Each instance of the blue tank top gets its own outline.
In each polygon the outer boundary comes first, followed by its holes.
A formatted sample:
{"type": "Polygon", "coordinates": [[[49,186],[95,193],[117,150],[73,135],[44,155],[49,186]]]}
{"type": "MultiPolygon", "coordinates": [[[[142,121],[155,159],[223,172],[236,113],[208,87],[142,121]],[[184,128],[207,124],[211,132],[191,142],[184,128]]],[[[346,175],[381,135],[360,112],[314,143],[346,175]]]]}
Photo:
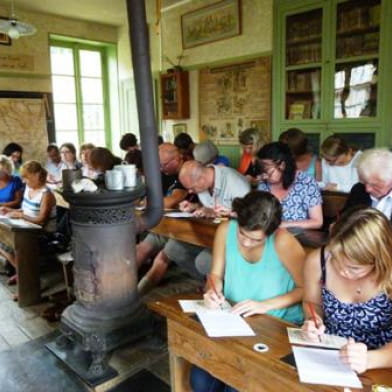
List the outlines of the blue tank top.
{"type": "Polygon", "coordinates": [[[6,187],[0,189],[0,203],[4,203],[9,202],[14,200],[15,192],[16,192],[23,189],[23,184],[20,178],[20,177],[15,176],[11,176],[10,180],[6,186],[6,187]]]}
{"type": "Polygon", "coordinates": [[[322,297],[324,316],[324,323],[326,327],[326,333],[347,337],[352,337],[357,342],[365,343],[369,349],[376,349],[392,341],[392,300],[384,293],[380,293],[365,302],[351,303],[342,302],[337,299],[334,294],[325,287],[326,275],[324,248],[321,248],[321,266],[322,276],[321,280],[322,288],[322,297]]]}
{"type": "MultiPolygon", "coordinates": [[[[226,238],[224,289],[224,294],[227,299],[235,302],[239,302],[248,299],[261,301],[285,294],[291,291],[296,287],[293,279],[289,272],[281,261],[275,249],[275,234],[267,237],[261,259],[253,263],[247,262],[240,252],[238,245],[237,231],[238,225],[236,220],[230,221],[226,238]]],[[[301,304],[296,304],[287,308],[271,310],[267,313],[271,315],[285,320],[290,322],[299,323],[303,322],[303,314],[301,304]]]]}

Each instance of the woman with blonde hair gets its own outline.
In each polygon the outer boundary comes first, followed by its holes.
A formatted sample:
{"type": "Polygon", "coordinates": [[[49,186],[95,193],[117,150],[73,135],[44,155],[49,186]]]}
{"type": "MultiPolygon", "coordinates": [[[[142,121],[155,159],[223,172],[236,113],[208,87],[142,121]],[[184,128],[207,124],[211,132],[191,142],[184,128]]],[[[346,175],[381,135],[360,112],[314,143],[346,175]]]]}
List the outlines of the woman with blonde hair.
{"type": "MultiPolygon", "coordinates": [[[[46,186],[47,172],[38,161],[28,161],[21,166],[21,176],[26,185],[23,197],[22,205],[20,210],[13,210],[7,207],[2,207],[0,211],[3,214],[7,214],[10,218],[23,219],[29,222],[41,225],[45,231],[55,231],[56,227],[56,202],[52,191],[46,186]]],[[[10,244],[6,244],[0,241],[0,252],[13,266],[17,268],[17,259],[14,251],[10,244]]],[[[15,284],[17,280],[16,275],[9,279],[8,284],[15,284]]]]}
{"type": "Polygon", "coordinates": [[[352,187],[352,186],[358,182],[357,161],[362,152],[353,150],[342,137],[336,135],[332,135],[325,139],[321,146],[322,165],[322,188],[326,190],[334,190],[349,193],[352,187]]]}
{"type": "Polygon", "coordinates": [[[261,168],[258,162],[256,155],[259,150],[266,142],[263,137],[262,133],[256,128],[248,128],[243,131],[239,136],[239,142],[241,146],[243,152],[239,164],[238,171],[242,174],[247,177],[252,186],[257,186],[260,179],[261,172],[261,168]]]}
{"type": "Polygon", "coordinates": [[[375,208],[348,210],[333,227],[329,243],[324,247],[311,253],[306,260],[304,272],[305,291],[304,296],[304,309],[307,319],[302,328],[309,337],[316,340],[324,333],[336,335],[348,338],[348,342],[340,351],[341,360],[359,373],[370,369],[392,367],[392,226],[386,217],[375,208]],[[311,314],[309,304],[315,307],[315,321],[311,314]]]}

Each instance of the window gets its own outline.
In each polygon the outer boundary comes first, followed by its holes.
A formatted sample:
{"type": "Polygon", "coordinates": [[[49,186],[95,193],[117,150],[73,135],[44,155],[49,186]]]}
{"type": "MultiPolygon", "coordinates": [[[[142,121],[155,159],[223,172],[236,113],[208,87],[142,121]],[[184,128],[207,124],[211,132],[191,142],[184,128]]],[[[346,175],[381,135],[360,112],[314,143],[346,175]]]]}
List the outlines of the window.
{"type": "Polygon", "coordinates": [[[105,97],[107,89],[107,77],[105,69],[105,50],[97,46],[66,42],[56,42],[51,44],[50,49],[53,94],[56,131],[56,141],[58,145],[67,142],[72,142],[78,147],[81,143],[90,142],[98,146],[106,146],[110,136],[105,131],[109,131],[109,115],[105,107],[105,97]]]}

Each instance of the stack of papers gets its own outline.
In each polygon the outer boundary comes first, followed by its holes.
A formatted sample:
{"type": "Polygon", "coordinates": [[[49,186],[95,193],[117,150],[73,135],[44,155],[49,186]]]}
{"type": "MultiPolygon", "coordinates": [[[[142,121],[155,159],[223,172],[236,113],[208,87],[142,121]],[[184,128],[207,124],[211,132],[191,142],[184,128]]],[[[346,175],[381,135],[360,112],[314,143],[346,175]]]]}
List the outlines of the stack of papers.
{"type": "Polygon", "coordinates": [[[322,335],[320,341],[315,341],[306,336],[300,328],[287,328],[289,343],[304,345],[322,347],[327,349],[294,346],[292,347],[299,376],[301,382],[306,383],[361,388],[362,385],[356,373],[347,365],[342,362],[339,356],[339,349],[347,343],[347,339],[339,336],[326,334],[322,335]]]}
{"type": "Polygon", "coordinates": [[[190,218],[195,216],[192,213],[188,212],[176,211],[172,211],[174,212],[167,212],[164,214],[166,217],[177,218],[190,218]]]}
{"type": "Polygon", "coordinates": [[[213,337],[256,336],[253,330],[241,316],[230,312],[231,306],[226,300],[220,309],[211,309],[205,306],[203,300],[178,300],[183,311],[186,312],[196,313],[208,336],[213,337]]]}
{"type": "Polygon", "coordinates": [[[296,364],[299,375],[300,381],[305,383],[329,385],[358,388],[362,388],[362,384],[355,372],[342,362],[339,357],[339,351],[335,350],[328,350],[300,347],[293,347],[296,364]]]}

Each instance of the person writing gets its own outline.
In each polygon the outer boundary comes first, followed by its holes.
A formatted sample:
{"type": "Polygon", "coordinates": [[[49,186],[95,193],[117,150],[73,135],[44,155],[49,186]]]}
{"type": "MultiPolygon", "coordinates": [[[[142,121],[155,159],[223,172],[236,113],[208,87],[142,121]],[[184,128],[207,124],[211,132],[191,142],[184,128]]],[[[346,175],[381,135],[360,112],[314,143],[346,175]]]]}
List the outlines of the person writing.
{"type": "Polygon", "coordinates": [[[368,369],[392,367],[392,228],[387,218],[375,208],[355,209],[344,213],[339,221],[332,227],[330,240],[327,246],[312,252],[305,261],[304,278],[304,306],[306,320],[302,328],[309,338],[317,339],[325,333],[336,335],[348,338],[348,342],[340,351],[341,360],[360,374],[368,369]],[[309,308],[315,310],[312,315],[309,308]]]}
{"type": "MultiPolygon", "coordinates": [[[[231,311],[246,317],[256,314],[269,314],[294,323],[302,323],[303,315],[300,303],[303,291],[302,270],[305,253],[298,241],[287,231],[279,228],[281,221],[281,207],[279,201],[268,192],[252,191],[243,197],[234,199],[232,207],[239,219],[222,222],[218,228],[215,236],[213,248],[213,259],[208,288],[204,296],[205,303],[208,307],[217,308],[226,300],[235,303],[231,311]]],[[[191,384],[193,392],[218,391],[234,391],[203,370],[194,366],[191,372],[191,384]]]]}

